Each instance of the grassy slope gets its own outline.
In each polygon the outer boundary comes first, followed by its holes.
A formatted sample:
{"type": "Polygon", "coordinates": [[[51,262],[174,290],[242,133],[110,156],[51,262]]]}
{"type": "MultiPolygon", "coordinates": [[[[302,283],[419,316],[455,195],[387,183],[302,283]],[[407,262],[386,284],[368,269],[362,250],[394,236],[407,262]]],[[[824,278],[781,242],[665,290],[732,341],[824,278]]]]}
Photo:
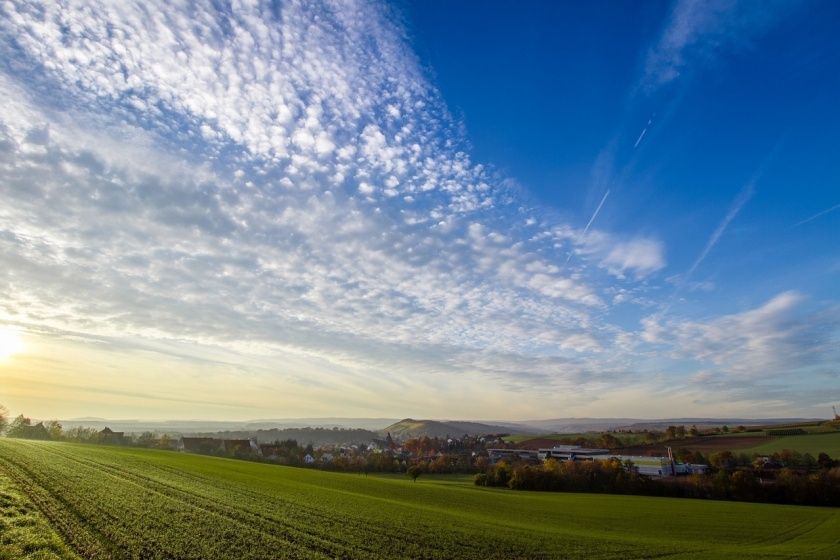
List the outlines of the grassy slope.
{"type": "Polygon", "coordinates": [[[534,493],[474,487],[463,479],[423,477],[416,484],[401,478],[332,473],[165,452],[62,444],[0,440],[0,471],[6,470],[33,495],[53,520],[86,555],[105,557],[129,551],[134,557],[231,558],[333,557],[362,558],[513,558],[554,557],[577,558],[638,558],[669,555],[681,558],[761,558],[784,557],[831,558],[840,556],[840,510],[789,506],[601,495],[534,493]]]}
{"type": "Polygon", "coordinates": [[[0,560],[78,560],[77,556],[69,549],[27,497],[21,493],[11,480],[0,471],[0,560]]]}
{"type": "Polygon", "coordinates": [[[840,458],[840,432],[832,433],[814,433],[806,435],[788,436],[769,438],[767,442],[751,448],[744,450],[749,453],[754,453],[767,454],[781,451],[784,449],[796,450],[802,453],[809,453],[816,457],[820,452],[824,452],[834,458],[840,458]]]}

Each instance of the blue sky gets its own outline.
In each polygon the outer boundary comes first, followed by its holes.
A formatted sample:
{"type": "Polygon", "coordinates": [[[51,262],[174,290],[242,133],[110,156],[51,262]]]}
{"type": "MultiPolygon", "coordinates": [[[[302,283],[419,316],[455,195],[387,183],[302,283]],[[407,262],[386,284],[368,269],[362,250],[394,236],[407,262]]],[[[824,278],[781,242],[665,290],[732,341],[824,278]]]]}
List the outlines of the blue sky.
{"type": "Polygon", "coordinates": [[[216,4],[41,5],[14,1],[0,9],[0,324],[24,348],[0,364],[6,406],[35,415],[165,418],[241,418],[339,415],[518,419],[571,416],[823,416],[840,397],[838,225],[840,221],[840,109],[840,46],[835,39],[840,10],[833,2],[676,1],[638,3],[407,2],[216,4]]]}

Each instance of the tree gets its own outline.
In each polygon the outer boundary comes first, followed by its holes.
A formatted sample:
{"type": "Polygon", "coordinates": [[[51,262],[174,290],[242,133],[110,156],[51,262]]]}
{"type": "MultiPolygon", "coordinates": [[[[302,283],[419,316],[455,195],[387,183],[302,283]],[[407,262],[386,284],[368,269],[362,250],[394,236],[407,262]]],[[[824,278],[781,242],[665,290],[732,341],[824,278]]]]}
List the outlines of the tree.
{"type": "Polygon", "coordinates": [[[711,465],[722,471],[731,470],[735,465],[735,459],[733,454],[730,450],[726,450],[713,454],[710,458],[711,465]]]}
{"type": "Polygon", "coordinates": [[[411,465],[406,472],[407,475],[412,478],[413,482],[416,482],[417,478],[422,474],[422,468],[418,465],[411,465]]]}
{"type": "Polygon", "coordinates": [[[7,434],[9,437],[20,438],[26,438],[28,437],[32,427],[31,420],[21,414],[14,419],[9,425],[7,434]]]}
{"type": "Polygon", "coordinates": [[[67,441],[78,442],[95,442],[98,435],[98,433],[94,428],[80,426],[76,426],[66,431],[64,437],[67,441]]]}
{"type": "Polygon", "coordinates": [[[602,433],[599,438],[598,443],[601,447],[609,449],[613,449],[617,448],[621,446],[621,442],[618,438],[613,435],[609,433],[602,433]]]}
{"type": "Polygon", "coordinates": [[[696,425],[692,425],[690,429],[689,430],[689,435],[692,437],[696,437],[699,435],[699,431],[696,425]]]}
{"type": "Polygon", "coordinates": [[[56,420],[52,420],[44,423],[44,427],[46,430],[48,435],[48,439],[56,441],[61,440],[63,436],[63,428],[61,424],[56,420]]]}
{"type": "Polygon", "coordinates": [[[832,460],[830,456],[826,452],[821,452],[818,456],[817,462],[821,468],[826,469],[830,469],[835,466],[836,461],[832,460]]]}
{"type": "Polygon", "coordinates": [[[4,433],[8,425],[8,410],[0,403],[0,434],[4,433]]]}
{"type": "Polygon", "coordinates": [[[155,433],[150,431],[145,431],[138,436],[135,441],[136,445],[140,447],[148,448],[157,447],[158,439],[155,433]]]}

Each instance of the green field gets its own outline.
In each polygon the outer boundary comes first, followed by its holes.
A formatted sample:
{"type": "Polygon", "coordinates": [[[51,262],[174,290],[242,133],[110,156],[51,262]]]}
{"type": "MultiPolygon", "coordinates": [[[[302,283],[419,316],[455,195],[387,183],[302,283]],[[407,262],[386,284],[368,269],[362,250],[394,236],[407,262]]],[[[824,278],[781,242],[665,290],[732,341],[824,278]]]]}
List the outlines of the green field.
{"type": "Polygon", "coordinates": [[[34,505],[14,484],[4,473],[0,470],[0,560],[78,560],[78,556],[73,553],[34,505]]]}
{"type": "Polygon", "coordinates": [[[743,450],[749,453],[769,454],[787,449],[799,451],[801,453],[809,453],[816,458],[820,452],[824,452],[833,458],[840,458],[840,432],[833,432],[829,433],[813,433],[805,435],[785,436],[768,438],[768,442],[743,450]]]}
{"type": "MultiPolygon", "coordinates": [[[[605,558],[840,558],[840,509],[624,496],[521,492],[472,486],[466,477],[421,477],[416,484],[402,477],[334,473],[169,452],[2,439],[0,443],[0,470],[38,507],[71,546],[84,558],[183,558],[208,559],[305,558],[605,558]]],[[[0,543],[5,549],[7,534],[5,528],[0,543]]]]}

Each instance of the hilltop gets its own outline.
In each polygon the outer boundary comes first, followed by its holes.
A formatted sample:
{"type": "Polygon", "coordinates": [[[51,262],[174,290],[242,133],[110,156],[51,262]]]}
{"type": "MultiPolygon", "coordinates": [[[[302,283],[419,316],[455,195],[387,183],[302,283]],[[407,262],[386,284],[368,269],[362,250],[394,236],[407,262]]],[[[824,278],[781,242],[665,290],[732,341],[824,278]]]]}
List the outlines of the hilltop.
{"type": "Polygon", "coordinates": [[[406,418],[387,427],[382,430],[383,434],[389,433],[395,438],[403,438],[423,436],[434,437],[459,437],[465,435],[499,434],[503,433],[512,434],[521,434],[534,433],[535,428],[531,426],[519,426],[508,424],[489,424],[477,422],[461,421],[419,420],[406,418]]]}

